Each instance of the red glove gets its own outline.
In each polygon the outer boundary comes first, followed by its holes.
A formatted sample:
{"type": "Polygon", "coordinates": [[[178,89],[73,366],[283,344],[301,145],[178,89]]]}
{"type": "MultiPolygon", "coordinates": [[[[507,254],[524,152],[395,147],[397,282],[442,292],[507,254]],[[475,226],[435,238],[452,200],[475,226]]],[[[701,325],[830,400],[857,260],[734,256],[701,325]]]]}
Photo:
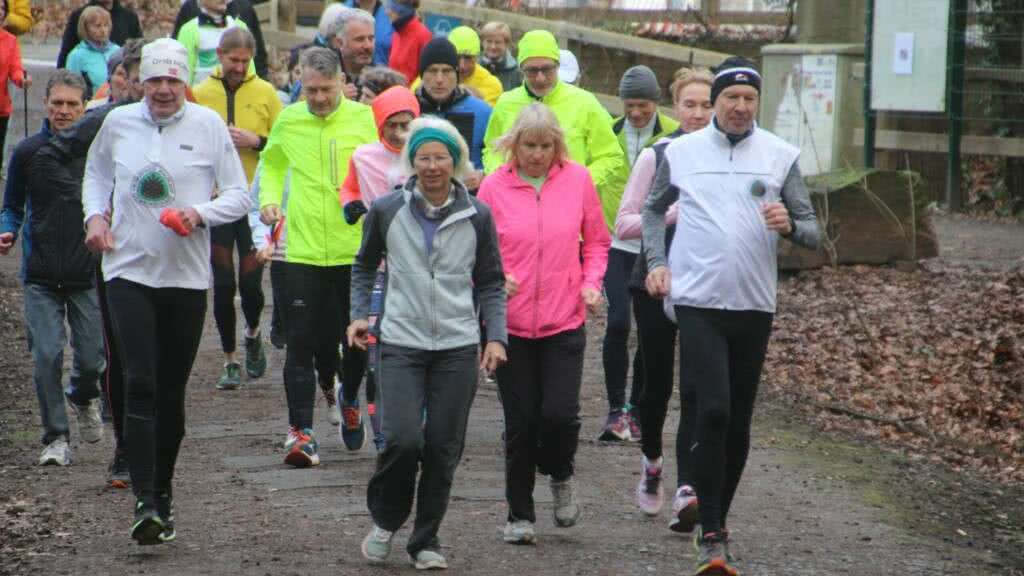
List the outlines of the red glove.
{"type": "Polygon", "coordinates": [[[161,224],[170,229],[180,236],[185,237],[189,235],[191,231],[186,225],[182,218],[182,211],[172,208],[166,208],[161,212],[159,220],[161,224]]]}

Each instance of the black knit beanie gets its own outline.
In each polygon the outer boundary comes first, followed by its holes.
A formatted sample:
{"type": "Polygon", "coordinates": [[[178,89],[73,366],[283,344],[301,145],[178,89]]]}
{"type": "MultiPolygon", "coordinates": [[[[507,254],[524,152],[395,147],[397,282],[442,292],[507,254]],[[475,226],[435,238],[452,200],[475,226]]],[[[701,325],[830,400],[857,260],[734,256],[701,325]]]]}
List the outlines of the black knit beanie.
{"type": "Polygon", "coordinates": [[[419,73],[421,77],[429,66],[436,64],[445,64],[450,65],[453,69],[458,70],[458,55],[455,46],[446,38],[440,36],[429,41],[421,51],[419,67],[419,73]]]}
{"type": "Polygon", "coordinates": [[[762,79],[753,62],[745,58],[739,57],[731,57],[723,61],[715,70],[715,76],[711,91],[710,98],[713,105],[718,95],[725,89],[734,85],[747,85],[755,88],[760,93],[762,79]]]}

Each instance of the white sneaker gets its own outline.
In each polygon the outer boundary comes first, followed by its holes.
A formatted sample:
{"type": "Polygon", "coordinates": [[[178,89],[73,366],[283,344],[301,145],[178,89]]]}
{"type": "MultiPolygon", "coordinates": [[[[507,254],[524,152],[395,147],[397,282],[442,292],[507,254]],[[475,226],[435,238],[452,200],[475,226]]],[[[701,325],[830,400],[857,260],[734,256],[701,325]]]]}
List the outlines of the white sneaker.
{"type": "Polygon", "coordinates": [[[580,508],[576,499],[573,478],[570,477],[562,481],[550,480],[550,486],[554,500],[553,507],[554,519],[557,526],[562,527],[570,527],[576,524],[581,514],[580,508]]]}
{"type": "Polygon", "coordinates": [[[515,520],[506,523],[503,533],[503,540],[508,543],[515,544],[534,544],[536,539],[533,523],[526,520],[515,520]]]}
{"type": "Polygon", "coordinates": [[[73,402],[69,402],[72,410],[76,415],[82,440],[88,443],[95,443],[100,441],[103,436],[103,426],[100,413],[99,399],[97,398],[90,401],[85,405],[78,405],[73,402]]]}
{"type": "Polygon", "coordinates": [[[333,390],[333,402],[331,398],[326,398],[328,405],[327,417],[330,424],[334,426],[338,426],[342,420],[339,400],[341,396],[341,383],[335,378],[333,390]]]}
{"type": "Polygon", "coordinates": [[[436,551],[424,549],[418,552],[413,562],[414,567],[418,570],[448,569],[448,566],[445,557],[436,551]]]}
{"type": "Polygon", "coordinates": [[[39,465],[51,465],[66,466],[71,464],[71,449],[65,438],[60,437],[47,445],[43,450],[39,459],[39,465]]]}
{"type": "Polygon", "coordinates": [[[301,432],[298,428],[290,426],[287,434],[286,439],[283,445],[285,451],[290,451],[290,450],[298,440],[299,434],[301,432]]]}
{"type": "Polygon", "coordinates": [[[394,533],[380,528],[375,525],[362,542],[361,547],[361,551],[364,557],[372,563],[379,563],[384,562],[390,553],[391,549],[391,543],[394,533]]]}

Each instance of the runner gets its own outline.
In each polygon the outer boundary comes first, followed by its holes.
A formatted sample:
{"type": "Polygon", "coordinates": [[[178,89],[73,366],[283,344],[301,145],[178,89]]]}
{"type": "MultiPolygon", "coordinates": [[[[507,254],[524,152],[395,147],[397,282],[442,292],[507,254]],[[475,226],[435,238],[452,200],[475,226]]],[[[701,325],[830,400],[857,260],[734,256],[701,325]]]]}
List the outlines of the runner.
{"type": "MultiPolygon", "coordinates": [[[[237,287],[246,324],[244,336],[245,348],[245,370],[248,377],[259,378],[265,373],[267,365],[260,329],[260,319],[264,304],[262,285],[263,264],[258,263],[247,216],[233,222],[211,228],[211,263],[214,280],[214,314],[225,358],[224,369],[216,385],[221,390],[236,390],[241,384],[241,365],[236,358],[236,314],[234,301],[237,287]],[[239,261],[237,285],[232,251],[237,247],[239,261]]],[[[226,124],[246,173],[247,181],[251,184],[259,159],[259,154],[282,107],[273,86],[255,75],[250,66],[255,50],[255,39],[247,29],[236,27],[223,32],[216,52],[220,65],[194,90],[197,103],[216,111],[226,124]]]]}
{"type": "Polygon", "coordinates": [[[493,106],[504,91],[501,82],[484,67],[478,65],[477,60],[481,52],[480,38],[475,30],[467,26],[459,26],[451,31],[448,36],[448,40],[455,46],[458,57],[458,68],[460,83],[489,105],[493,106]]]}
{"type": "Polygon", "coordinates": [[[231,222],[246,214],[250,206],[245,175],[224,122],[212,111],[185,101],[185,89],[189,74],[187,50],[179,42],[165,37],[143,47],[140,77],[145,88],[144,102],[120,107],[108,114],[89,152],[83,189],[87,247],[103,254],[103,268],[115,336],[125,365],[125,434],[136,506],[131,535],[139,545],[162,543],[176,538],[172,500],[172,478],[181,441],[185,432],[185,388],[200,340],[206,308],[206,289],[209,283],[209,235],[206,227],[231,222]],[[219,197],[210,199],[215,186],[219,197]]]}
{"type": "MultiPolygon", "coordinates": [[[[68,56],[71,51],[80,41],[78,29],[78,22],[85,9],[91,6],[100,6],[110,13],[111,19],[110,41],[122,47],[130,39],[143,37],[138,15],[132,8],[121,4],[118,0],[90,0],[87,4],[72,11],[68,16],[67,24],[65,26],[57,60],[57,68],[64,68],[68,56]]],[[[16,6],[21,3],[16,1],[12,3],[16,6]]],[[[30,5],[26,0],[25,5],[30,5]]]]}
{"type": "Polygon", "coordinates": [[[361,101],[363,86],[361,77],[364,70],[373,64],[374,48],[375,20],[371,14],[361,9],[354,8],[340,11],[335,24],[337,31],[333,41],[337,48],[341,58],[342,71],[345,78],[344,92],[347,99],[355,101],[361,101]]]}
{"type": "Polygon", "coordinates": [[[574,526],[580,515],[574,487],[574,461],[580,429],[579,398],[584,358],[586,309],[594,312],[601,303],[600,287],[606,265],[610,238],[592,180],[586,168],[569,160],[564,134],[551,110],[538,102],[525,107],[506,136],[496,142],[496,152],[505,154],[509,161],[485,179],[478,198],[491,207],[499,234],[508,298],[509,363],[497,371],[497,378],[505,419],[506,496],[509,510],[503,540],[512,543],[532,543],[535,539],[534,482],[538,472],[550,477],[555,525],[562,527],[574,526]]]}
{"type": "Polygon", "coordinates": [[[111,21],[110,13],[100,6],[86,6],[78,22],[78,36],[80,41],[69,53],[66,64],[67,69],[82,74],[87,83],[87,99],[92,97],[93,93],[108,81],[108,62],[121,47],[110,41],[111,21]]]}
{"type": "MultiPolygon", "coordinates": [[[[410,124],[419,114],[419,105],[415,95],[403,86],[395,86],[385,91],[374,100],[372,107],[381,141],[360,146],[350,160],[349,171],[339,193],[346,221],[354,225],[375,200],[390,193],[405,183],[406,177],[401,168],[400,155],[410,124]]],[[[372,336],[367,345],[368,360],[366,382],[367,413],[370,417],[376,449],[383,450],[383,436],[376,401],[376,371],[379,360],[379,324],[385,281],[384,269],[378,272],[371,296],[368,321],[370,322],[372,336]]],[[[351,429],[359,425],[358,387],[345,387],[343,405],[344,427],[351,429]]]]}
{"type": "MultiPolygon", "coordinates": [[[[6,151],[5,145],[9,121],[12,111],[12,104],[7,81],[13,82],[18,88],[28,89],[31,85],[31,78],[23,68],[18,41],[13,34],[4,29],[0,29],[0,169],[2,169],[4,156],[6,151]]],[[[6,15],[6,2],[0,2],[0,23],[4,23],[6,15]]]]}
{"type": "Polygon", "coordinates": [[[31,170],[36,154],[54,132],[70,127],[84,112],[85,83],[80,74],[59,69],[50,78],[46,87],[45,104],[47,115],[40,132],[18,143],[11,158],[0,221],[0,255],[8,254],[20,233],[23,240],[21,276],[24,292],[24,311],[30,352],[34,362],[33,379],[39,403],[43,449],[37,463],[65,466],[72,462],[69,427],[65,410],[65,397],[76,414],[82,439],[90,443],[97,443],[102,437],[98,380],[105,366],[101,331],[101,319],[94,282],[95,258],[81,246],[85,236],[77,218],[81,208],[81,198],[77,184],[55,179],[53,173],[31,170]],[[67,339],[65,320],[70,327],[73,361],[68,392],[63,389],[63,354],[67,339]]]}
{"type": "Polygon", "coordinates": [[[415,89],[422,114],[440,117],[454,125],[470,148],[470,160],[475,168],[475,172],[465,175],[463,182],[474,194],[482,178],[484,139],[491,113],[491,107],[459,85],[459,59],[453,44],[447,38],[435,38],[428,43],[422,53],[420,64],[421,85],[415,89]]]}
{"type": "Polygon", "coordinates": [[[373,66],[387,66],[389,59],[392,41],[393,27],[387,10],[382,0],[345,0],[344,5],[351,8],[359,8],[372,15],[375,20],[373,66]]]}
{"type": "Polygon", "coordinates": [[[649,270],[646,285],[653,298],[667,297],[678,321],[681,348],[680,389],[694,391],[696,425],[691,458],[700,506],[701,530],[697,533],[698,559],[697,574],[736,575],[729,552],[728,513],[749,452],[751,418],[776,306],[777,246],[780,235],[806,247],[815,248],[819,240],[818,224],[797,164],[799,150],[754,124],[762,78],[749,60],[730,57],[718,68],[710,96],[715,111],[712,125],[669,144],[643,211],[643,239],[649,270]],[[677,223],[667,262],[665,256],[665,213],[671,204],[677,204],[677,223]]]}
{"type": "Polygon", "coordinates": [[[393,26],[392,43],[387,66],[405,75],[411,85],[417,76],[422,50],[432,38],[432,34],[416,15],[416,11],[419,7],[420,0],[387,0],[387,10],[393,26]]]}
{"type": "Polygon", "coordinates": [[[523,79],[517,62],[510,49],[512,35],[510,27],[503,22],[492,21],[485,24],[480,30],[480,37],[482,41],[483,52],[480,56],[479,61],[491,74],[498,78],[502,85],[504,91],[512,90],[521,86],[523,79]]]}
{"type": "MultiPolygon", "coordinates": [[[[608,269],[604,279],[604,289],[608,302],[606,331],[603,343],[603,363],[609,408],[609,412],[599,439],[605,441],[641,440],[639,405],[643,386],[641,357],[639,349],[635,351],[632,363],[632,384],[628,402],[625,395],[629,365],[628,342],[632,322],[629,290],[627,284],[640,248],[640,238],[627,240],[614,236],[608,259],[608,269]]],[[[642,150],[678,128],[678,121],[658,112],[661,89],[654,72],[645,65],[629,68],[620,80],[619,93],[625,114],[614,120],[612,127],[627,161],[626,170],[627,175],[642,150]]]]}
{"type": "MultiPolygon", "coordinates": [[[[289,426],[285,462],[296,467],[319,465],[318,445],[313,433],[313,414],[315,391],[313,353],[319,350],[325,363],[334,363],[333,369],[320,370],[317,377],[323,391],[334,390],[334,376],[340,368],[341,385],[358,388],[365,366],[365,354],[345,343],[343,360],[338,367],[338,352],[343,327],[348,325],[351,265],[359,246],[360,226],[345,223],[337,191],[347,175],[349,158],[357,146],[377,140],[376,126],[370,107],[344,99],[339,57],[326,48],[309,48],[301,58],[303,92],[307,100],[286,107],[278,117],[262,155],[260,200],[263,223],[272,224],[281,219],[282,192],[286,176],[290,178],[287,263],[287,352],[284,375],[289,413],[289,426]]],[[[360,417],[358,428],[345,430],[345,445],[351,450],[360,450],[365,443],[365,428],[360,417]]]]}
{"type": "MultiPolygon", "coordinates": [[[[662,431],[673,386],[674,356],[677,328],[664,312],[662,300],[651,297],[644,288],[647,269],[645,258],[637,258],[631,273],[629,284],[635,313],[643,392],[639,403],[641,419],[645,424],[642,430],[642,471],[636,493],[639,508],[651,517],[659,514],[664,502],[662,444],[662,431]]],[[[683,134],[699,131],[710,122],[712,111],[710,93],[713,77],[709,70],[684,68],[679,71],[671,87],[675,113],[681,123],[680,128],[643,150],[633,166],[616,222],[616,237],[626,241],[641,238],[641,214],[658,166],[664,158],[664,151],[669,142],[683,134]]],[[[673,517],[669,526],[674,531],[689,533],[697,521],[697,502],[692,479],[692,466],[687,465],[689,449],[693,442],[693,390],[681,391],[681,413],[676,439],[677,486],[673,500],[673,517]]],[[[676,215],[674,205],[666,214],[666,240],[670,245],[676,215]]]]}
{"type": "MultiPolygon", "coordinates": [[[[268,69],[268,58],[258,14],[249,0],[227,0],[225,14],[243,21],[253,36],[255,44],[255,51],[253,59],[256,72],[262,79],[269,80],[268,69]]],[[[183,0],[176,16],[171,37],[176,37],[183,26],[191,20],[202,14],[198,0],[183,0]]]]}
{"type": "MultiPolygon", "coordinates": [[[[234,27],[248,28],[244,21],[227,14],[227,0],[199,0],[200,14],[180,27],[175,37],[188,51],[188,62],[190,70],[189,86],[195,86],[207,78],[218,65],[217,50],[221,35],[227,30],[234,27]]],[[[256,73],[255,65],[250,60],[250,71],[256,73]]]]}
{"type": "Polygon", "coordinates": [[[349,343],[367,348],[370,326],[368,320],[371,291],[380,263],[387,261],[387,287],[380,326],[381,349],[379,391],[385,445],[367,489],[367,499],[374,526],[362,542],[362,555],[373,563],[385,562],[390,552],[393,535],[404,524],[412,509],[415,493],[416,517],[406,549],[417,569],[442,569],[448,567],[437,534],[448,506],[453,477],[462,453],[469,412],[475,393],[479,367],[491,373],[505,360],[506,333],[502,267],[491,211],[471,196],[458,178],[470,170],[467,145],[453,126],[438,118],[420,118],[412,122],[401,162],[410,177],[401,191],[374,201],[366,218],[362,245],[353,270],[352,322],[347,331],[349,343]],[[487,324],[487,344],[478,365],[479,332],[473,293],[479,294],[481,312],[487,324]]]}

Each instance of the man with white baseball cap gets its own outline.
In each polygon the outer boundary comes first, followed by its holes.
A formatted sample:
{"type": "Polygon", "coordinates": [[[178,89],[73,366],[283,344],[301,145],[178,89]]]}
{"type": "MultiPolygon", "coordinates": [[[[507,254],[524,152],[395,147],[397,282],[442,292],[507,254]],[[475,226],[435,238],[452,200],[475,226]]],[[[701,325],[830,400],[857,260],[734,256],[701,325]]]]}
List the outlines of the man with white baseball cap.
{"type": "Polygon", "coordinates": [[[143,102],[122,106],[108,113],[89,151],[83,188],[84,217],[87,229],[86,246],[100,253],[115,341],[122,351],[125,375],[125,433],[132,487],[137,499],[131,535],[140,545],[158,544],[175,539],[171,484],[178,450],[185,431],[184,406],[185,388],[198,347],[206,311],[210,242],[208,227],[232,222],[248,214],[250,203],[245,173],[225,124],[214,111],[185,101],[185,90],[189,72],[186,48],[175,40],[163,38],[143,46],[140,76],[144,90],[143,102]]]}

